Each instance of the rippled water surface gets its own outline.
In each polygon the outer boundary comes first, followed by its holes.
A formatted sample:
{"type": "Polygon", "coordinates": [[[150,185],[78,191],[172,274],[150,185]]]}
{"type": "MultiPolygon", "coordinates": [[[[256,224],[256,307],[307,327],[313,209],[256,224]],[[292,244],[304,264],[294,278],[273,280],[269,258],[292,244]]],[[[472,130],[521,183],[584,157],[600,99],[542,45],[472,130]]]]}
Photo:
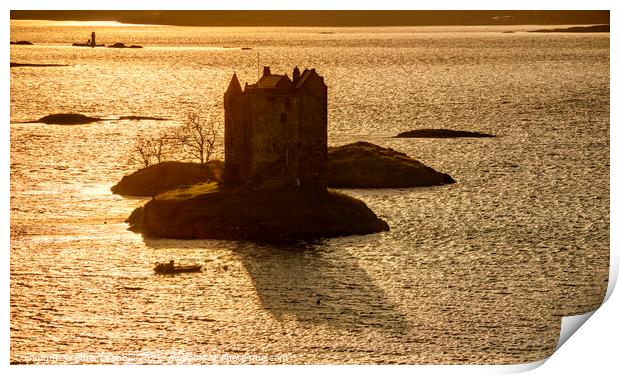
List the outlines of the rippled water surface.
{"type": "Polygon", "coordinates": [[[96,27],[99,43],[143,44],[139,50],[70,47],[71,42],[87,40],[91,26],[12,21],[11,40],[32,40],[35,46],[11,46],[11,62],[69,64],[63,67],[11,68],[11,211],[10,300],[11,360],[15,363],[246,363],[521,363],[540,359],[552,353],[558,339],[560,316],[590,311],[600,305],[607,285],[609,234],[609,34],[561,34],[505,33],[501,27],[355,28],[219,28],[143,26],[96,27]],[[176,125],[188,109],[199,107],[215,122],[223,122],[223,93],[234,70],[243,82],[257,80],[258,59],[277,73],[292,71],[293,65],[315,67],[329,86],[329,143],[334,145],[364,140],[397,149],[455,178],[457,184],[431,188],[344,191],[363,200],[392,227],[390,232],[325,240],[281,247],[246,242],[149,239],[128,231],[124,219],[145,200],[111,195],[109,188],[134,168],[127,160],[135,135],[176,125]],[[499,137],[491,139],[396,139],[391,136],[420,126],[489,132],[499,137]],[[50,113],[75,112],[113,119],[105,122],[76,126],[25,124],[50,113]],[[205,265],[201,274],[158,276],[151,271],[153,262],[170,258],[196,260],[205,265]],[[161,116],[171,121],[113,121],[123,115],[161,116]]]}

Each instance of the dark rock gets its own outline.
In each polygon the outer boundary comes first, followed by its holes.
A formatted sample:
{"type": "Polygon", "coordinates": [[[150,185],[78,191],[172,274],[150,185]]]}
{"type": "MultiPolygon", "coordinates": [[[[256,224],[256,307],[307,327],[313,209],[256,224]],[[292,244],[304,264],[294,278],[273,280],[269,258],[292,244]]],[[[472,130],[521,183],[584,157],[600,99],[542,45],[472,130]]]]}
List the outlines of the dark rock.
{"type": "Polygon", "coordinates": [[[10,67],[55,67],[64,66],[68,66],[70,65],[62,64],[43,64],[23,63],[17,63],[11,62],[10,65],[10,67]]]}
{"type": "Polygon", "coordinates": [[[185,185],[192,185],[208,181],[221,181],[223,169],[223,162],[218,160],[214,160],[203,165],[196,163],[172,162],[164,162],[142,169],[122,178],[120,182],[112,187],[111,191],[115,194],[135,196],[153,196],[179,187],[185,185]]]}
{"type": "Polygon", "coordinates": [[[13,45],[33,45],[33,43],[29,41],[17,41],[15,42],[11,41],[10,44],[13,45]]]}
{"type": "Polygon", "coordinates": [[[415,130],[407,131],[398,134],[395,138],[454,138],[465,137],[484,138],[495,137],[494,135],[477,132],[466,131],[445,129],[417,129],[415,130]]]}
{"type": "Polygon", "coordinates": [[[570,27],[566,28],[542,29],[530,31],[530,32],[545,33],[610,33],[610,25],[595,25],[593,26],[570,27]]]}
{"type": "MultiPolygon", "coordinates": [[[[58,124],[69,125],[86,124],[99,121],[105,121],[106,119],[95,117],[90,117],[85,115],[79,114],[68,113],[66,114],[54,114],[43,117],[38,120],[28,122],[31,123],[35,123],[58,124]]],[[[142,116],[120,116],[118,120],[151,120],[164,121],[168,119],[158,117],[142,116]]]]}
{"type": "Polygon", "coordinates": [[[169,238],[190,239],[208,238],[215,239],[240,239],[276,242],[301,240],[314,238],[369,234],[389,230],[389,225],[383,220],[379,218],[360,200],[338,193],[330,191],[321,192],[293,189],[289,190],[239,192],[234,190],[221,190],[184,199],[158,199],[149,201],[143,208],[141,225],[144,235],[169,238]]]}
{"type": "Polygon", "coordinates": [[[168,119],[164,118],[157,117],[143,116],[136,116],[132,115],[130,116],[121,116],[120,115],[119,120],[148,120],[165,121],[168,119]]]}
{"type": "Polygon", "coordinates": [[[115,44],[107,46],[107,48],[131,48],[136,49],[143,48],[142,46],[138,45],[132,45],[128,46],[123,43],[115,43],[115,44]]]}
{"type": "Polygon", "coordinates": [[[140,231],[140,227],[142,222],[143,207],[137,207],[139,208],[134,209],[130,215],[125,221],[125,222],[130,224],[130,228],[129,229],[133,231],[140,231]]]}
{"type": "Polygon", "coordinates": [[[105,47],[105,45],[101,44],[94,45],[94,46],[90,43],[82,43],[76,42],[72,44],[72,46],[85,47],[93,47],[91,48],[98,47],[105,47]]]}
{"type": "Polygon", "coordinates": [[[86,124],[99,121],[103,119],[95,117],[91,117],[80,114],[66,113],[68,114],[56,114],[48,115],[43,117],[38,120],[32,121],[29,123],[39,123],[54,124],[69,125],[86,124]]]}
{"type": "Polygon", "coordinates": [[[338,147],[330,147],[328,157],[328,186],[333,187],[358,188],[395,188],[442,185],[456,182],[447,174],[439,172],[410,157],[403,153],[366,142],[359,142],[338,147]]]}

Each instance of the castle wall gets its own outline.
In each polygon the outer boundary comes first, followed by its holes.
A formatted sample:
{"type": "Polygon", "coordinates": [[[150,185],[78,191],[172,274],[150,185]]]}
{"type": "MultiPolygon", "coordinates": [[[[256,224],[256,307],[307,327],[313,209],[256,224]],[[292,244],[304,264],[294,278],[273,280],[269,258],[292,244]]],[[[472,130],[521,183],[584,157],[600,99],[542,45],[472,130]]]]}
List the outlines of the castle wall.
{"type": "Polygon", "coordinates": [[[237,184],[244,179],[247,174],[247,168],[242,167],[247,164],[247,159],[250,153],[248,149],[249,146],[248,141],[251,137],[247,127],[246,104],[245,95],[231,95],[225,96],[225,179],[227,183],[237,184]]]}
{"type": "Polygon", "coordinates": [[[308,81],[301,89],[300,95],[299,130],[299,137],[301,141],[300,169],[299,173],[301,182],[303,187],[323,189],[327,186],[326,178],[327,162],[327,89],[321,80],[317,79],[308,81]]]}
{"type": "Polygon", "coordinates": [[[251,167],[251,178],[256,184],[260,183],[260,188],[275,188],[293,186],[297,178],[299,161],[299,153],[297,147],[298,129],[297,116],[299,100],[295,97],[295,93],[291,91],[283,92],[279,90],[248,90],[247,95],[249,120],[253,135],[250,141],[252,150],[251,167]]]}

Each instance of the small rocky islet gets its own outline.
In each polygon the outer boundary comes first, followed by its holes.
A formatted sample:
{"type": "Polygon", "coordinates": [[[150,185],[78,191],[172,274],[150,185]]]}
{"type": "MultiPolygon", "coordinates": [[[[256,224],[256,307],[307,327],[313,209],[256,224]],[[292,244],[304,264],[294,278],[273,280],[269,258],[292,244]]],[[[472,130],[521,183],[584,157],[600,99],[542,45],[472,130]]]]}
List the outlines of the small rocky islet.
{"type": "Polygon", "coordinates": [[[426,128],[422,129],[416,129],[400,133],[393,138],[492,138],[496,135],[472,131],[468,131],[447,129],[441,129],[426,128]]]}
{"type": "Polygon", "coordinates": [[[385,148],[368,142],[358,142],[336,147],[329,147],[327,168],[328,186],[335,188],[406,188],[422,186],[436,186],[454,183],[453,178],[445,173],[439,172],[415,159],[411,158],[404,153],[389,148],[385,148]]]}
{"type": "Polygon", "coordinates": [[[59,125],[76,125],[89,124],[94,122],[114,120],[145,120],[166,121],[167,119],[158,117],[148,116],[139,116],[133,115],[125,116],[121,116],[117,118],[105,118],[83,115],[85,114],[73,113],[61,113],[57,114],[52,114],[42,117],[37,120],[29,121],[26,123],[39,123],[59,125]]]}
{"type": "Polygon", "coordinates": [[[123,48],[138,49],[143,48],[142,46],[138,45],[126,45],[123,43],[115,43],[106,47],[109,48],[123,48]]]}

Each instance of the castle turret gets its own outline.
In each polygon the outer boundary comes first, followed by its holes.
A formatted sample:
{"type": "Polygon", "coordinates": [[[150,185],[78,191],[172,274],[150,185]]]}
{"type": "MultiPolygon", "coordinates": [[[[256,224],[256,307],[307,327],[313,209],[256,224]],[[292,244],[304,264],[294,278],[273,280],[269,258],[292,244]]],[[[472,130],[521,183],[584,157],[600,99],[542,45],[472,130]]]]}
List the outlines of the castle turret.
{"type": "Polygon", "coordinates": [[[225,119],[225,165],[224,178],[226,183],[236,183],[239,178],[241,160],[243,147],[246,147],[244,142],[245,136],[243,114],[244,102],[243,91],[235,72],[230,81],[227,89],[224,95],[225,119]]]}
{"type": "Polygon", "coordinates": [[[236,75],[236,73],[234,73],[229,84],[226,92],[225,95],[235,94],[239,94],[243,92],[242,91],[240,83],[236,75]]]}
{"type": "Polygon", "coordinates": [[[264,66],[263,69],[263,76],[266,76],[271,75],[270,67],[268,66],[264,66]]]}
{"type": "Polygon", "coordinates": [[[296,65],[293,71],[293,83],[297,83],[300,77],[300,71],[298,67],[296,65]]]}

